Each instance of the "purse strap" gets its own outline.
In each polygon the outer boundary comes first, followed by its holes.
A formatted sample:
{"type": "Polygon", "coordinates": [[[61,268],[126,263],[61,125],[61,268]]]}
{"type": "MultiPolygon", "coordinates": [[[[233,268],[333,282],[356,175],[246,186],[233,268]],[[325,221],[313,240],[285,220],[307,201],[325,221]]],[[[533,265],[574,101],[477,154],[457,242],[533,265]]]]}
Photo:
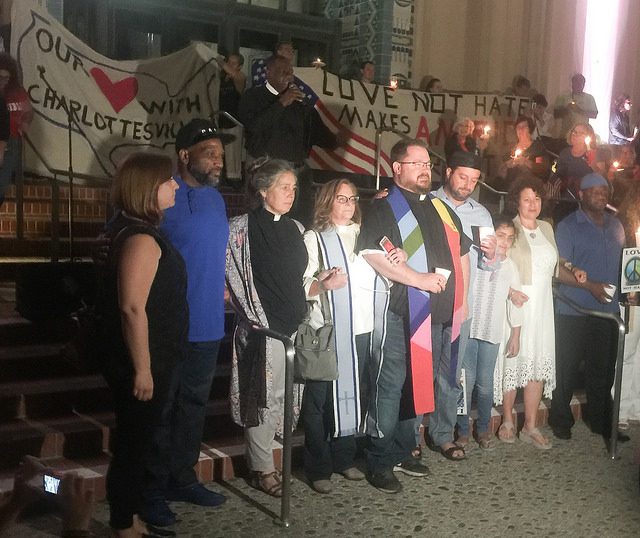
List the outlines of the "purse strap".
{"type": "MultiPolygon", "coordinates": [[[[327,295],[328,290],[320,292],[320,306],[323,316],[325,323],[330,323],[332,319],[331,311],[327,295]]],[[[318,265],[320,269],[319,271],[323,270],[324,262],[318,231],[314,231],[316,236],[318,253],[318,265]]]]}

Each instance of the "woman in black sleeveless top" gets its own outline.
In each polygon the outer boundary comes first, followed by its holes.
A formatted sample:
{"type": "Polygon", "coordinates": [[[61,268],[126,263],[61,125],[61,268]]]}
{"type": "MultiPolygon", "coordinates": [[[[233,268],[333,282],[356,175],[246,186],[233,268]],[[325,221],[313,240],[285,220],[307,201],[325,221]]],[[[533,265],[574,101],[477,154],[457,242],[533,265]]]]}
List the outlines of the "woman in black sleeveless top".
{"type": "Polygon", "coordinates": [[[158,423],[168,396],[172,369],[183,357],[187,346],[188,310],[186,299],[186,270],[182,257],[157,228],[163,210],[173,205],[178,184],[171,178],[171,162],[168,157],[148,154],[133,154],[123,164],[117,174],[113,190],[113,201],[120,214],[109,226],[111,245],[104,277],[102,312],[105,323],[105,355],[104,374],[113,393],[117,426],[112,458],[107,477],[107,495],[111,511],[110,524],[115,536],[138,536],[145,532],[145,526],[137,517],[141,507],[145,455],[153,450],[154,426],[158,423]]]}

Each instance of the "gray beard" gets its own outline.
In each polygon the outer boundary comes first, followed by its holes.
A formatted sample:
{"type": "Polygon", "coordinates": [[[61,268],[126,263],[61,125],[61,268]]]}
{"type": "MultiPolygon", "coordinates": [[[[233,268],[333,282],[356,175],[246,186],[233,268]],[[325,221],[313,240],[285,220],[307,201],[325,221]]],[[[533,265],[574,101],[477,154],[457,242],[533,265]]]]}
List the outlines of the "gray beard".
{"type": "Polygon", "coordinates": [[[204,186],[208,186],[217,187],[219,180],[219,176],[212,176],[201,171],[192,166],[191,163],[187,163],[187,168],[188,172],[192,175],[197,182],[204,186]]]}

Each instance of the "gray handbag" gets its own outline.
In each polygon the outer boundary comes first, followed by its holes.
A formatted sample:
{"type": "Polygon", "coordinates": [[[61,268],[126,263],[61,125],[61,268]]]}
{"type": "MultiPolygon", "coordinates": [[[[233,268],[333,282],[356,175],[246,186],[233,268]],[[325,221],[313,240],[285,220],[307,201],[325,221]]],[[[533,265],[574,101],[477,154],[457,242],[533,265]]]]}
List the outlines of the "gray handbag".
{"type": "Polygon", "coordinates": [[[320,300],[321,311],[324,319],[324,324],[315,330],[310,323],[311,307],[308,303],[306,316],[300,324],[295,339],[295,348],[296,354],[294,364],[294,378],[299,384],[308,381],[332,381],[338,379],[338,370],[334,336],[334,327],[326,293],[320,293],[320,300]]]}

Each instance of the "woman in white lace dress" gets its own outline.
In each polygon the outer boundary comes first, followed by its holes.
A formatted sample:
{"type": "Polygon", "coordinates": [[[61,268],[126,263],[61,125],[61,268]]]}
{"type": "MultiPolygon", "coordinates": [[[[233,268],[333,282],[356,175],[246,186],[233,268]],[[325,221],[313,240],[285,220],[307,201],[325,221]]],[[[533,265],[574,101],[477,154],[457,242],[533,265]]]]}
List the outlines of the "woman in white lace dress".
{"type": "Polygon", "coordinates": [[[550,398],[555,385],[555,338],[552,281],[558,266],[558,253],[551,224],[537,219],[541,211],[544,186],[538,178],[523,178],[514,182],[506,201],[517,215],[514,219],[517,234],[510,256],[518,268],[522,285],[522,292],[511,291],[512,301],[524,303],[522,309],[522,324],[519,354],[513,357],[500,356],[496,364],[494,397],[497,403],[503,402],[503,421],[498,432],[501,441],[514,443],[516,434],[513,418],[513,410],[517,388],[524,387],[525,422],[520,434],[520,439],[541,449],[551,449],[551,442],[536,427],[537,412],[542,396],[550,398]]]}

